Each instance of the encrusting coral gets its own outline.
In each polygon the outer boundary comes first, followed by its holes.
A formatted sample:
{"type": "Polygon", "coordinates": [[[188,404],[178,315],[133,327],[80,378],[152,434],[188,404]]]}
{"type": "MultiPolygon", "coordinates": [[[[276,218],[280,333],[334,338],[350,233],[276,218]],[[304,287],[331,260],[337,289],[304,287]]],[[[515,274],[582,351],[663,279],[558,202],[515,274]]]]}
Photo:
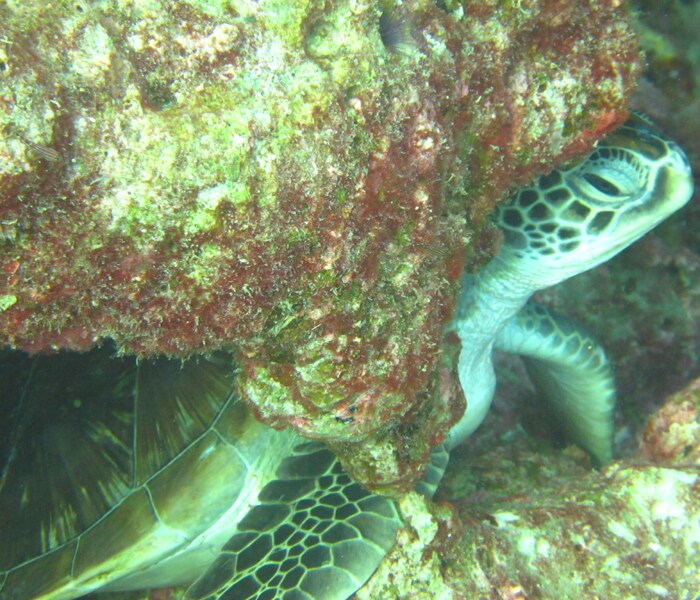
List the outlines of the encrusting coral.
{"type": "MultiPolygon", "coordinates": [[[[6,1],[0,9],[0,342],[30,351],[86,348],[111,337],[124,353],[186,355],[223,348],[236,351],[242,363],[238,386],[265,421],[331,442],[356,479],[388,491],[406,490],[419,477],[429,451],[462,405],[451,370],[455,347],[441,338],[463,266],[477,270],[499,243],[486,217],[511,188],[582,152],[622,120],[641,63],[622,1],[494,0],[283,2],[175,0],[50,3],[6,1]]],[[[406,523],[398,544],[359,598],[553,598],[609,596],[616,592],[638,597],[689,597],[699,589],[698,382],[672,398],[642,428],[642,449],[632,448],[634,427],[628,423],[627,458],[598,473],[580,451],[547,449],[506,419],[490,418],[464,454],[456,453],[437,504],[410,493],[398,503],[406,523]]],[[[619,363],[623,392],[633,390],[639,363],[649,372],[656,353],[692,356],[688,323],[696,312],[698,256],[649,240],[619,263],[542,297],[591,323],[619,363]],[[621,323],[607,307],[644,298],[644,312],[621,323]],[[662,286],[638,274],[664,266],[662,286]],[[654,351],[642,353],[635,340],[640,329],[654,351]],[[680,320],[679,303],[689,310],[680,320]]],[[[686,357],[666,379],[680,380],[692,369],[686,357]]],[[[682,15],[698,7],[670,1],[682,15]]],[[[665,57],[649,54],[658,75],[665,57]]]]}

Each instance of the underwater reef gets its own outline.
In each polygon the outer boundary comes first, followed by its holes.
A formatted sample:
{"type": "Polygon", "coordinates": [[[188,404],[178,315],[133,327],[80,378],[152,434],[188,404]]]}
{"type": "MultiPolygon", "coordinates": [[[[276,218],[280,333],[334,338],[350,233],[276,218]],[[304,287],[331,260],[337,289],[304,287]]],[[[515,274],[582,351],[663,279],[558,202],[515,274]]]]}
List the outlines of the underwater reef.
{"type": "Polygon", "coordinates": [[[626,9],[619,1],[516,1],[296,2],[126,1],[51,3],[36,1],[4,3],[0,8],[3,37],[0,56],[0,343],[29,351],[86,348],[112,338],[123,353],[186,355],[223,348],[236,350],[241,358],[240,390],[268,424],[293,427],[305,435],[332,442],[355,477],[366,483],[406,489],[416,480],[429,450],[461,405],[451,382],[437,366],[443,325],[449,318],[462,265],[482,265],[498,242],[486,218],[509,189],[585,151],[622,120],[641,65],[626,9]]]}
{"type": "MultiPolygon", "coordinates": [[[[563,311],[591,327],[614,363],[620,403],[615,436],[619,459],[599,472],[592,471],[586,457],[577,448],[551,448],[555,428],[541,412],[518,359],[502,356],[498,362],[499,386],[492,410],[479,432],[454,452],[436,504],[429,504],[412,494],[399,505],[407,526],[393,552],[358,598],[538,599],[627,597],[632,598],[697,598],[700,593],[700,357],[700,209],[696,197],[690,204],[660,227],[604,265],[536,295],[538,301],[563,311]]],[[[686,149],[696,178],[700,172],[700,74],[699,63],[700,3],[672,0],[655,3],[642,0],[632,3],[646,66],[630,104],[650,115],[686,149]]]]}
{"type": "Polygon", "coordinates": [[[649,418],[644,437],[634,456],[597,471],[591,470],[587,457],[578,448],[553,449],[517,427],[499,435],[493,418],[466,451],[454,451],[441,495],[444,501],[431,505],[413,492],[398,504],[407,524],[392,552],[357,598],[364,600],[407,598],[473,599],[696,598],[700,590],[700,431],[700,383],[697,379],[685,390],[669,398],[660,411],[649,418]]]}
{"type": "MultiPolygon", "coordinates": [[[[491,257],[500,239],[488,222],[491,209],[515,187],[584,152],[625,118],[628,104],[647,112],[687,150],[696,174],[700,172],[699,2],[638,0],[630,5],[619,0],[483,0],[302,2],[223,0],[54,2],[15,0],[0,4],[0,344],[33,352],[86,348],[112,338],[124,354],[185,356],[220,349],[235,350],[240,360],[239,388],[263,421],[329,442],[356,480],[396,495],[419,479],[429,451],[464,405],[452,369],[456,347],[442,337],[463,268],[476,270],[491,257]]],[[[615,362],[621,401],[616,443],[622,459],[597,472],[580,450],[551,448],[549,425],[536,408],[522,403],[527,387],[516,361],[502,361],[495,407],[478,433],[453,455],[443,488],[432,503],[412,491],[398,502],[406,523],[392,552],[358,598],[694,598],[700,591],[700,263],[700,209],[696,201],[652,235],[601,267],[537,297],[591,327],[615,362]]]]}

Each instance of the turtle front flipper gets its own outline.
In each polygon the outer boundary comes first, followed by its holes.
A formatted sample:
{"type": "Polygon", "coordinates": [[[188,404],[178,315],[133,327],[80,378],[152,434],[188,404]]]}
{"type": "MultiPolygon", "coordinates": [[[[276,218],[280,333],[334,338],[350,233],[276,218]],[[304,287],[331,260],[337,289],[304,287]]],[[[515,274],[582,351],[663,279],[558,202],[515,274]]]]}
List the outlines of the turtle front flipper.
{"type": "Polygon", "coordinates": [[[221,553],[211,566],[188,590],[187,598],[273,599],[280,598],[318,600],[343,600],[353,594],[369,578],[393,544],[400,521],[395,505],[391,500],[366,491],[348,477],[335,456],[320,443],[306,442],[295,447],[293,453],[282,462],[276,473],[276,478],[263,487],[259,495],[258,502],[238,524],[237,531],[223,547],[221,553]]]}
{"type": "Polygon", "coordinates": [[[604,350],[586,329],[562,315],[536,304],[532,303],[527,305],[507,323],[496,339],[495,347],[506,352],[523,355],[528,374],[567,436],[591,455],[595,464],[599,466],[611,460],[613,455],[614,416],[616,397],[613,372],[604,350]]]}

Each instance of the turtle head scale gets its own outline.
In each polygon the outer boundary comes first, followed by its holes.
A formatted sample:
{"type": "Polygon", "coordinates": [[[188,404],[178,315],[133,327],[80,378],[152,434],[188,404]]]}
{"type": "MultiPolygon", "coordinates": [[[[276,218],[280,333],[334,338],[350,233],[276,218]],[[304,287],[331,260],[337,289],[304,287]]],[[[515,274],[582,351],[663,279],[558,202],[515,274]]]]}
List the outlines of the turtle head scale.
{"type": "Polygon", "coordinates": [[[675,143],[655,131],[644,117],[633,114],[627,122],[603,141],[582,161],[568,168],[558,169],[539,178],[537,182],[518,191],[511,203],[498,210],[497,222],[505,237],[499,257],[512,269],[519,271],[537,288],[548,286],[603,263],[639,238],[688,202],[693,192],[693,182],[689,163],[682,149],[675,143]]]}

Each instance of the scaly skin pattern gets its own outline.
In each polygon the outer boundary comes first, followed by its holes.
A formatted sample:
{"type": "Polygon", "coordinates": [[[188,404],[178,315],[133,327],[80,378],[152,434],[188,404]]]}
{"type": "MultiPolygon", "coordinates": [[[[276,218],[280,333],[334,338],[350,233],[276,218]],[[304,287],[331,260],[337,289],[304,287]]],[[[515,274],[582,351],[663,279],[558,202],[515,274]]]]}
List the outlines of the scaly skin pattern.
{"type": "Polygon", "coordinates": [[[565,598],[662,597],[695,598],[700,587],[698,564],[700,509],[700,463],[671,467],[645,463],[640,455],[600,472],[593,471],[582,452],[547,449],[521,432],[510,430],[507,436],[482,436],[484,450],[453,458],[446,483],[453,486],[455,507],[446,502],[430,506],[413,495],[399,505],[407,527],[398,533],[400,541],[368,584],[356,596],[362,600],[392,600],[396,598],[460,600],[466,598],[540,598],[550,600],[565,598]]]}
{"type": "MultiPolygon", "coordinates": [[[[700,584],[698,572],[700,467],[698,413],[698,380],[673,397],[648,421],[637,453],[596,472],[581,451],[573,447],[563,451],[549,447],[538,436],[525,434],[521,422],[508,419],[501,410],[467,444],[464,452],[455,449],[438,498],[456,501],[455,509],[445,504],[432,506],[409,495],[399,506],[407,528],[399,533],[401,540],[357,598],[364,599],[407,597],[418,599],[496,597],[501,598],[696,597],[700,584]]],[[[498,222],[507,231],[503,254],[513,253],[505,262],[511,264],[511,275],[527,256],[559,257],[570,266],[607,258],[587,252],[594,237],[607,234],[596,215],[613,210],[610,233],[641,232],[689,200],[693,184],[685,158],[673,143],[643,129],[638,141],[628,133],[645,123],[637,121],[612,134],[585,162],[541,179],[539,185],[522,188],[512,204],[499,211],[498,222]],[[576,194],[547,195],[569,186],[565,182],[577,169],[600,189],[588,191],[600,202],[591,202],[576,194]],[[647,169],[611,168],[627,154],[620,146],[647,153],[647,169]],[[626,177],[610,177],[615,174],[634,173],[643,193],[634,193],[626,177]],[[609,169],[594,168],[600,155],[614,157],[609,169]],[[566,260],[566,253],[579,251],[579,260],[566,260]],[[605,175],[607,182],[589,175],[605,175]]],[[[459,312],[478,314],[480,302],[499,300],[493,288],[508,289],[508,271],[496,261],[466,285],[459,312]],[[481,286],[477,278],[485,278],[491,285],[481,286]]],[[[506,319],[494,343],[510,352],[527,352],[532,337],[523,325],[506,319]]],[[[480,423],[468,418],[456,426],[457,442],[480,423]]],[[[536,354],[541,359],[556,351],[542,334],[536,354]]],[[[475,340],[495,322],[486,318],[474,321],[475,340]]],[[[557,278],[545,268],[539,277],[557,278]]],[[[521,308],[516,318],[531,319],[521,308]]],[[[637,161],[628,155],[624,162],[633,166],[637,161]]],[[[470,378],[462,382],[469,397],[470,378]]],[[[511,285],[512,290],[525,289],[526,285],[511,285]]],[[[499,305],[508,312],[512,309],[507,302],[499,305]]]]}
{"type": "MultiPolygon", "coordinates": [[[[32,0],[1,5],[0,92],[0,338],[3,344],[32,351],[60,348],[85,349],[109,337],[126,353],[184,355],[221,348],[238,349],[244,364],[238,386],[263,419],[276,426],[291,425],[305,435],[333,441],[357,479],[410,487],[455,405],[437,365],[443,325],[449,319],[465,249],[508,188],[589,149],[594,141],[624,119],[625,105],[640,65],[625,9],[618,1],[408,1],[394,7],[369,1],[307,2],[111,1],[99,3],[49,3],[32,0]],[[400,426],[418,417],[418,426],[400,426]]],[[[486,236],[471,255],[476,260],[492,251],[486,236]]]]}

